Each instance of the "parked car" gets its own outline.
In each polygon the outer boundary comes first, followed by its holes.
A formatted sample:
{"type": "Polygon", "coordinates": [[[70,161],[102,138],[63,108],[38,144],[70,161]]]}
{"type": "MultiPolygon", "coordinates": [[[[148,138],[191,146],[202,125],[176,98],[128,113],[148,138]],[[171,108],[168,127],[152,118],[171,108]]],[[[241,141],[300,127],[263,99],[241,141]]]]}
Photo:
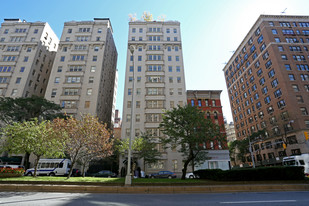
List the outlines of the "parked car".
{"type": "Polygon", "coordinates": [[[170,171],[160,171],[157,173],[153,173],[149,175],[149,178],[170,178],[168,179],[176,178],[177,176],[177,175],[170,171]]]}
{"type": "Polygon", "coordinates": [[[110,178],[113,177],[117,177],[117,174],[112,172],[108,170],[103,170],[96,173],[90,174],[89,174],[86,176],[99,177],[106,177],[110,178]]]}
{"type": "Polygon", "coordinates": [[[200,178],[197,176],[193,174],[195,173],[186,173],[186,177],[185,175],[186,179],[200,178]]]}

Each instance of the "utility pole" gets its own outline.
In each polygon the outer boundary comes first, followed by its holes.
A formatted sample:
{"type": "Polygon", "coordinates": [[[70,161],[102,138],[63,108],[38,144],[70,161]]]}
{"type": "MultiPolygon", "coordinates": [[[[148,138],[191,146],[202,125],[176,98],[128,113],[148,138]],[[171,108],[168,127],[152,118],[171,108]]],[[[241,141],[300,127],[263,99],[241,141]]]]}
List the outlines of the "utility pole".
{"type": "Polygon", "coordinates": [[[131,93],[132,97],[131,104],[131,114],[130,131],[129,144],[128,153],[127,170],[127,174],[125,178],[125,185],[127,186],[131,186],[132,182],[131,164],[132,143],[132,141],[134,133],[133,127],[133,123],[134,117],[133,119],[134,111],[133,113],[134,107],[134,86],[134,80],[135,82],[134,72],[135,68],[134,67],[134,48],[131,44],[129,48],[129,49],[133,58],[133,74],[132,89],[131,93]]]}
{"type": "Polygon", "coordinates": [[[254,169],[255,167],[255,162],[253,154],[251,142],[250,137],[248,137],[249,141],[249,151],[251,155],[252,162],[253,166],[254,169]]]}

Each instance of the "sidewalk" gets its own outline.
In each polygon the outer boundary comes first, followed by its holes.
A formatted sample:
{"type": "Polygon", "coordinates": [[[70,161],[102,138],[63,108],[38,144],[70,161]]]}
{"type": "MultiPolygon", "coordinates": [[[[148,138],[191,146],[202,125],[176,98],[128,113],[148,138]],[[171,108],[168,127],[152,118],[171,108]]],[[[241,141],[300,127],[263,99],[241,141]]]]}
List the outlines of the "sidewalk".
{"type": "Polygon", "coordinates": [[[85,185],[68,185],[34,184],[0,184],[0,192],[53,192],[76,193],[138,193],[142,194],[155,193],[216,193],[246,192],[262,192],[285,191],[309,191],[309,184],[249,184],[239,185],[240,184],[233,185],[219,185],[185,186],[107,186],[85,185]]]}

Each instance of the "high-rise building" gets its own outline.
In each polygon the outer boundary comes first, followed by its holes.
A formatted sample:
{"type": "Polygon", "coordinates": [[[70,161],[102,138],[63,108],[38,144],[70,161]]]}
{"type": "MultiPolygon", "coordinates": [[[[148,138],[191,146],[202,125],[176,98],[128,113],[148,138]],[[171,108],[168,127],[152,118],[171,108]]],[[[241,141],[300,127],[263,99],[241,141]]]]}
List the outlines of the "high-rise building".
{"type": "Polygon", "coordinates": [[[65,22],[58,50],[50,77],[45,98],[62,106],[63,111],[78,118],[80,115],[88,113],[98,116],[99,120],[111,125],[114,92],[115,78],[117,59],[117,52],[113,37],[113,32],[110,20],[107,18],[95,18],[94,21],[77,21],[65,22]]]}
{"type": "Polygon", "coordinates": [[[208,158],[203,164],[195,166],[195,170],[202,169],[220,169],[227,170],[230,168],[229,161],[230,163],[229,151],[227,145],[226,137],[226,133],[223,126],[224,124],[224,119],[223,115],[221,102],[220,97],[222,90],[187,90],[187,104],[196,107],[201,110],[205,112],[205,118],[212,120],[212,122],[222,127],[221,132],[224,138],[224,142],[221,138],[220,140],[217,139],[207,142],[203,145],[208,158]]]}
{"type": "MultiPolygon", "coordinates": [[[[224,72],[234,121],[237,139],[243,139],[251,136],[260,130],[266,129],[266,135],[257,137],[250,139],[252,144],[254,158],[256,165],[268,165],[281,164],[283,157],[305,153],[309,153],[309,149],[308,142],[305,138],[304,133],[309,130],[309,117],[308,112],[309,106],[309,69],[308,65],[309,55],[309,16],[261,15],[257,20],[224,68],[224,72]]],[[[246,161],[251,162],[251,158],[248,153],[246,161]]]]}
{"type": "MultiPolygon", "coordinates": [[[[184,71],[182,49],[180,30],[180,23],[176,21],[131,21],[129,24],[129,30],[125,84],[122,124],[122,138],[130,138],[130,121],[133,121],[133,127],[134,137],[138,137],[143,133],[147,133],[157,138],[163,135],[159,127],[164,110],[170,110],[178,105],[183,106],[186,102],[186,93],[184,71]],[[133,107],[133,116],[130,115],[133,107]]],[[[145,165],[140,161],[136,164],[147,173],[155,172],[161,170],[169,170],[180,174],[182,167],[182,156],[175,150],[165,149],[158,143],[157,148],[162,154],[161,160],[154,164],[145,165]]],[[[125,167],[122,160],[120,160],[120,167],[125,167]]]]}
{"type": "Polygon", "coordinates": [[[24,20],[16,19],[4,19],[4,21],[1,25],[0,32],[0,97],[30,97],[33,95],[40,96],[44,96],[55,56],[58,46],[59,40],[47,22],[28,22],[24,20]]]}

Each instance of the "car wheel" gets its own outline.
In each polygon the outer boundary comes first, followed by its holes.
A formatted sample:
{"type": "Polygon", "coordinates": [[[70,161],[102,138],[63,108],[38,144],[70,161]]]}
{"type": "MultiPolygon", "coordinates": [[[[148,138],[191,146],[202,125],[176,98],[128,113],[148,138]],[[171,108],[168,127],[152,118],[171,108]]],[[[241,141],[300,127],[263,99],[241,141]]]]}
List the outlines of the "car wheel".
{"type": "Polygon", "coordinates": [[[152,176],[150,177],[153,179],[156,177],[152,176]]]}
{"type": "Polygon", "coordinates": [[[172,176],[168,176],[168,179],[172,179],[172,176]]]}
{"type": "Polygon", "coordinates": [[[55,173],[50,173],[49,176],[55,176],[55,173]]]}
{"type": "Polygon", "coordinates": [[[192,175],[190,175],[189,178],[192,179],[195,177],[192,175]]]}

